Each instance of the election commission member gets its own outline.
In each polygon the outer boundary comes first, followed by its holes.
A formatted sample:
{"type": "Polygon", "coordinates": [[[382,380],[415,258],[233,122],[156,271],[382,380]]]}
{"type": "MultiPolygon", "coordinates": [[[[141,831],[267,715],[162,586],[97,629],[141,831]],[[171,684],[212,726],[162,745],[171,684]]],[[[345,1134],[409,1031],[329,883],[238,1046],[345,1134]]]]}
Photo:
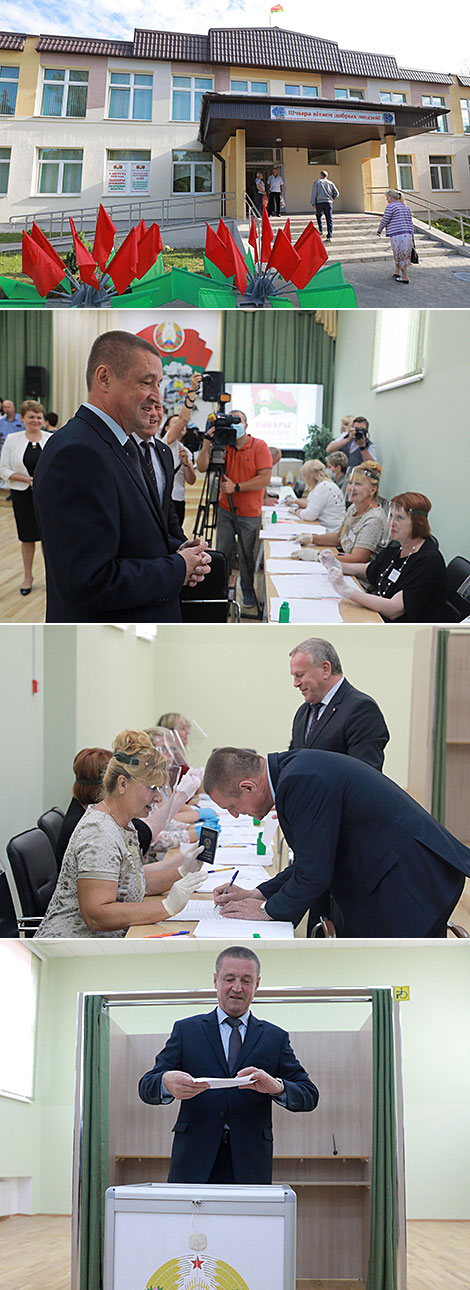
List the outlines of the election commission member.
{"type": "Polygon", "coordinates": [[[308,638],[290,651],[290,669],[295,688],[300,690],[304,701],[295,714],[289,749],[314,748],[346,754],[364,761],[378,770],[383,770],[384,750],[390,736],[380,708],[373,698],[352,686],[343,675],[339,657],[331,642],[320,638],[308,638]]]}
{"type": "Polygon", "coordinates": [[[45,552],[47,595],[47,622],[180,621],[179,594],[184,584],[202,580],[211,563],[204,542],[182,543],[170,536],[158,495],[145,478],[132,432],[140,433],[162,410],[160,387],[163,366],[155,348],[143,339],[121,330],[101,335],[92,346],[87,368],[89,399],[63,429],[56,431],[45,447],[35,472],[34,499],[45,552]]]}
{"type": "Polygon", "coordinates": [[[174,1130],[174,1140],[169,1177],[170,1182],[269,1184],[272,1179],[273,1132],[271,1107],[273,1101],[293,1112],[310,1112],[318,1104],[318,1091],[292,1050],[287,1033],[279,1027],[254,1017],[250,1007],[260,981],[260,961],[249,948],[233,946],[224,949],[216,960],[214,980],[218,1002],[215,1011],[177,1021],[165,1046],[156,1059],[154,1068],[143,1076],[139,1084],[139,1095],[144,1102],[159,1105],[181,1098],[181,1104],[174,1130]],[[255,1082],[248,1088],[210,1089],[206,1083],[194,1088],[193,1078],[230,1078],[236,1074],[256,1076],[255,1082]]]}
{"type": "Polygon", "coordinates": [[[292,865],[254,890],[219,887],[213,896],[228,917],[256,919],[265,916],[298,924],[309,909],[309,931],[324,913],[323,894],[329,890],[345,921],[341,933],[347,936],[374,936],[429,937],[446,935],[446,923],[463,890],[465,875],[470,875],[470,851],[390,779],[355,758],[316,749],[269,754],[267,760],[248,750],[229,748],[214,750],[205,768],[204,787],[216,804],[235,815],[246,814],[262,819],[275,804],[282,832],[295,857],[292,865]]]}
{"type": "MultiPolygon", "coordinates": [[[[218,508],[216,538],[217,550],[223,552],[230,566],[237,530],[228,497],[230,496],[236,516],[236,522],[244,545],[238,544],[238,552],[240,564],[240,578],[244,608],[255,608],[254,584],[255,548],[263,502],[264,492],[269,483],[272,470],[272,460],[269,446],[263,441],[248,434],[246,414],[234,410],[233,415],[241,417],[241,421],[236,427],[237,442],[235,447],[229,445],[226,450],[225,475],[222,481],[218,508]]],[[[198,471],[207,472],[210,460],[212,429],[205,440],[197,461],[198,471]]]]}

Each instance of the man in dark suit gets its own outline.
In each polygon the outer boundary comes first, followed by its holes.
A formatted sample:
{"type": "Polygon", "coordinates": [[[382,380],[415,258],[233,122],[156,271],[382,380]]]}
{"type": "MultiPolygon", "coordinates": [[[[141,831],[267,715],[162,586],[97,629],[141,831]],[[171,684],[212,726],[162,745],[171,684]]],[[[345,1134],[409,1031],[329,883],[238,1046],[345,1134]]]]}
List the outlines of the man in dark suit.
{"type": "Polygon", "coordinates": [[[292,1050],[287,1033],[277,1026],[254,1017],[249,1008],[260,982],[260,962],[248,947],[226,947],[217,958],[214,980],[219,1004],[214,1011],[177,1022],[153,1069],[145,1074],[139,1082],[139,1095],[144,1102],[158,1105],[181,1098],[181,1105],[174,1129],[174,1141],[169,1182],[271,1184],[273,1140],[271,1107],[273,1100],[293,1112],[307,1112],[314,1109],[318,1101],[318,1091],[292,1050]],[[204,1078],[229,1079],[236,1075],[253,1077],[250,1086],[212,1089],[204,1078]]]}
{"type": "Polygon", "coordinates": [[[465,875],[470,875],[470,851],[391,780],[357,759],[339,754],[312,750],[269,754],[267,760],[248,750],[228,748],[213,751],[205,769],[204,786],[214,801],[235,816],[246,814],[262,819],[275,804],[284,837],[296,856],[292,865],[254,890],[222,886],[213,895],[227,917],[256,919],[266,917],[298,923],[309,909],[309,931],[324,913],[324,892],[330,892],[344,918],[343,935],[357,937],[424,937],[445,936],[447,920],[461,895],[465,875]]]}
{"type": "Polygon", "coordinates": [[[321,638],[309,638],[295,647],[290,654],[290,669],[294,685],[302,694],[304,702],[295,714],[289,749],[314,748],[346,754],[364,761],[382,771],[385,747],[389,739],[389,733],[381,711],[374,699],[353,687],[343,675],[339,656],[331,643],[321,638]]]}
{"type": "Polygon", "coordinates": [[[47,589],[47,622],[180,621],[179,593],[185,583],[192,585],[202,580],[211,565],[205,542],[184,543],[170,536],[158,493],[147,480],[132,433],[140,433],[162,409],[161,397],[162,363],[154,346],[129,332],[114,331],[101,335],[92,346],[87,368],[89,399],[67,425],[53,435],[43,452],[34,481],[34,499],[44,546],[47,589]]]}

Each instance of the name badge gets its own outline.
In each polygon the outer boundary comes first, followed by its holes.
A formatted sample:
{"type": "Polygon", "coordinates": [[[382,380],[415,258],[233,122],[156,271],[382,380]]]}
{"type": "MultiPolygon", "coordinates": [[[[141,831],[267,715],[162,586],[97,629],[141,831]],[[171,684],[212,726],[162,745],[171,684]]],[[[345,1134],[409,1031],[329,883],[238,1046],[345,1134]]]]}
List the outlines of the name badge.
{"type": "Polygon", "coordinates": [[[400,577],[400,573],[401,571],[397,569],[392,569],[388,577],[389,582],[395,583],[399,578],[400,577]]]}

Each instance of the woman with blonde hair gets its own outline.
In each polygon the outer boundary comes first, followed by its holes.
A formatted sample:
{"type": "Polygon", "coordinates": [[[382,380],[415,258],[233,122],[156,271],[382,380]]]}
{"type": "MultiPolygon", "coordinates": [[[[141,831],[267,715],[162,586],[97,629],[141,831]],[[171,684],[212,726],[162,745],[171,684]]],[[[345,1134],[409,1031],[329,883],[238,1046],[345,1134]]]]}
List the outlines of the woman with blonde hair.
{"type": "Polygon", "coordinates": [[[324,464],[318,459],[309,459],[301,466],[300,474],[310,491],[305,499],[286,498],[287,504],[295,508],[294,513],[298,514],[304,521],[320,523],[330,530],[340,527],[345,517],[346,510],[344,497],[342,491],[330,477],[324,464]]]}
{"type": "Polygon", "coordinates": [[[32,571],[36,542],[41,540],[34,507],[32,491],[34,471],[39,460],[42,449],[51,435],[44,430],[44,407],[34,400],[28,399],[21,404],[20,413],[25,429],[8,435],[4,442],[0,459],[0,476],[10,487],[17,532],[21,547],[24,570],[24,579],[19,593],[24,596],[31,594],[33,580],[32,571]]]}
{"type": "Polygon", "coordinates": [[[378,497],[382,468],[376,461],[370,460],[355,467],[352,473],[349,494],[352,503],[340,528],[322,535],[316,533],[311,540],[307,535],[300,538],[301,547],[308,548],[294,553],[292,558],[307,560],[318,559],[320,552],[313,550],[311,544],[317,547],[325,546],[338,548],[338,557],[342,564],[368,562],[378,549],[388,541],[388,528],[386,516],[379,502],[378,497]]]}
{"type": "Polygon", "coordinates": [[[413,221],[411,211],[403,202],[401,193],[394,189],[389,189],[386,194],[387,204],[377,231],[377,237],[385,229],[390,242],[395,264],[395,270],[394,277],[397,282],[409,284],[408,271],[411,258],[413,243],[413,221]]]}
{"type": "MultiPolygon", "coordinates": [[[[100,936],[124,936],[129,927],[163,920],[181,911],[202,880],[197,846],[190,847],[184,856],[180,853],[173,859],[144,865],[142,844],[133,821],[134,816],[145,823],[158,796],[158,790],[168,783],[165,759],[153,746],[146,732],[125,730],[113,741],[113,753],[104,771],[101,801],[89,806],[72,834],[65,853],[56,889],[36,935],[77,937],[100,936]]],[[[150,816],[147,846],[152,842],[153,833],[150,816]]]]}

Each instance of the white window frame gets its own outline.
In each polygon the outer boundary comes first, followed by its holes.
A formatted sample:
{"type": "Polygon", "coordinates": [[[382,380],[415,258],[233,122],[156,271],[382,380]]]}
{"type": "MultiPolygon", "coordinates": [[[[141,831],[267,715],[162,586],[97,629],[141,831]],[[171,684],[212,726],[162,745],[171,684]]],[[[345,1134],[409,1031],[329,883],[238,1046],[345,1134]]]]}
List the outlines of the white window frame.
{"type": "Polygon", "coordinates": [[[14,107],[12,112],[4,113],[0,113],[1,117],[13,117],[16,112],[17,95],[19,82],[19,75],[20,70],[19,65],[0,64],[0,67],[7,72],[18,71],[18,76],[15,77],[6,75],[0,75],[0,90],[2,84],[15,85],[16,87],[16,91],[14,107]]]}
{"type": "MultiPolygon", "coordinates": [[[[73,120],[85,120],[88,106],[88,92],[89,80],[85,81],[76,81],[70,80],[71,75],[83,69],[71,68],[45,67],[42,69],[41,106],[40,115],[52,120],[61,118],[65,118],[73,120]],[[87,87],[85,114],[78,116],[66,112],[68,100],[69,88],[75,86],[87,87]],[[61,112],[52,114],[44,112],[43,108],[44,104],[45,90],[48,85],[53,85],[57,88],[61,84],[63,92],[61,112]],[[49,71],[58,72],[64,72],[64,81],[47,81],[45,73],[49,71]]],[[[85,69],[86,73],[88,78],[89,72],[85,69]]]]}
{"type": "Polygon", "coordinates": [[[342,86],[335,88],[335,100],[340,101],[346,99],[350,101],[366,101],[366,94],[365,90],[359,88],[347,88],[342,86]]]}
{"type": "Polygon", "coordinates": [[[452,161],[453,159],[451,154],[444,154],[440,157],[439,154],[429,154],[430,177],[431,189],[437,192],[448,192],[455,191],[453,168],[452,161]],[[450,186],[444,186],[442,183],[442,176],[441,167],[450,170],[450,174],[452,182],[450,186]],[[439,180],[439,185],[434,185],[432,181],[433,177],[433,170],[437,171],[439,180]],[[431,160],[432,156],[436,156],[436,161],[431,160]]]}
{"type": "Polygon", "coordinates": [[[425,373],[425,348],[427,311],[412,309],[401,310],[383,309],[376,312],[373,352],[372,379],[372,389],[376,394],[423,380],[425,373]],[[394,352],[394,338],[396,338],[398,354],[395,361],[394,352]]]}
{"type": "MultiPolygon", "coordinates": [[[[430,95],[422,95],[422,107],[447,107],[446,101],[444,96],[430,95]]],[[[441,133],[450,133],[449,118],[447,114],[440,117],[436,126],[436,132],[441,133]]]]}
{"type": "Polygon", "coordinates": [[[297,89],[299,92],[298,97],[313,98],[319,98],[319,91],[318,86],[310,86],[298,83],[284,83],[284,92],[285,96],[297,96],[297,89]],[[290,84],[290,90],[286,87],[290,84]]]}
{"type": "Polygon", "coordinates": [[[460,99],[460,107],[462,118],[463,133],[470,133],[470,98],[466,99],[460,99]],[[465,117],[465,113],[467,117],[467,125],[465,122],[465,117]]]}
{"type": "Polygon", "coordinates": [[[199,114],[195,116],[195,107],[196,95],[202,95],[207,92],[212,92],[214,85],[214,76],[198,76],[172,73],[171,100],[171,121],[187,123],[199,121],[199,114]],[[190,94],[190,117],[178,117],[174,115],[174,92],[190,94]],[[196,80],[206,80],[212,82],[203,89],[195,85],[196,80]],[[178,86],[174,84],[175,80],[184,80],[191,82],[189,86],[178,86]]]}
{"type": "Polygon", "coordinates": [[[128,68],[109,68],[108,72],[109,78],[107,104],[107,119],[113,121],[122,121],[151,123],[153,115],[153,97],[154,81],[153,72],[133,71],[128,68]],[[129,104],[127,117],[121,116],[110,116],[112,90],[125,90],[129,91],[129,104]],[[149,117],[133,117],[134,96],[136,88],[138,90],[145,89],[150,92],[151,105],[149,117]],[[151,85],[140,85],[135,83],[135,77],[144,75],[151,78],[151,85]],[[130,76],[129,84],[123,83],[112,83],[111,76],[130,76]]]}
{"type": "Polygon", "coordinates": [[[187,198],[191,196],[208,197],[214,193],[214,160],[212,156],[207,160],[204,151],[198,152],[194,151],[191,160],[175,162],[174,157],[175,152],[184,151],[191,154],[191,149],[172,149],[171,171],[172,196],[176,197],[187,198]],[[196,164],[211,165],[211,189],[205,192],[197,193],[195,187],[195,172],[194,168],[196,164]],[[190,188],[188,192],[175,191],[174,186],[174,165],[188,165],[191,167],[190,174],[190,188]]]}
{"type": "Polygon", "coordinates": [[[11,147],[0,148],[0,167],[6,167],[6,185],[4,190],[0,189],[0,197],[5,197],[8,193],[10,175],[11,159],[11,147]],[[3,153],[8,154],[8,156],[2,156],[3,153]]]}
{"type": "Polygon", "coordinates": [[[20,1102],[32,1102],[34,1098],[36,1041],[41,964],[40,955],[22,941],[13,939],[0,941],[0,957],[1,975],[4,986],[0,1000],[2,1051],[0,1055],[0,1095],[20,1102]],[[21,1070],[21,1074],[15,1073],[15,1063],[21,1070]]]}
{"type": "Polygon", "coordinates": [[[76,196],[80,195],[82,191],[82,185],[84,153],[84,149],[72,149],[81,152],[81,159],[77,158],[76,159],[64,158],[60,160],[44,159],[41,158],[41,153],[45,151],[53,150],[57,152],[68,151],[71,149],[49,147],[49,145],[43,145],[37,149],[37,174],[36,195],[43,197],[53,197],[76,196]],[[40,186],[41,168],[44,165],[59,165],[58,180],[58,187],[56,191],[41,192],[40,186]],[[76,165],[81,167],[80,180],[80,188],[71,192],[65,192],[62,187],[63,183],[64,166],[69,164],[76,165]]]}
{"type": "Polygon", "coordinates": [[[414,191],[413,154],[396,154],[396,160],[399,177],[399,186],[401,191],[406,192],[414,191]],[[411,175],[411,183],[409,187],[407,187],[402,178],[402,168],[410,169],[411,175]],[[400,156],[409,157],[409,161],[400,162],[400,156]]]}
{"type": "Polygon", "coordinates": [[[254,81],[244,77],[240,78],[231,78],[230,83],[230,93],[239,94],[269,94],[269,83],[267,80],[261,81],[254,81]],[[238,79],[241,83],[247,85],[247,89],[243,90],[234,88],[231,87],[238,79]],[[265,85],[267,89],[260,89],[258,85],[265,85]]]}
{"type": "Polygon", "coordinates": [[[380,91],[380,102],[402,105],[407,103],[407,96],[405,92],[387,91],[380,91]]]}

